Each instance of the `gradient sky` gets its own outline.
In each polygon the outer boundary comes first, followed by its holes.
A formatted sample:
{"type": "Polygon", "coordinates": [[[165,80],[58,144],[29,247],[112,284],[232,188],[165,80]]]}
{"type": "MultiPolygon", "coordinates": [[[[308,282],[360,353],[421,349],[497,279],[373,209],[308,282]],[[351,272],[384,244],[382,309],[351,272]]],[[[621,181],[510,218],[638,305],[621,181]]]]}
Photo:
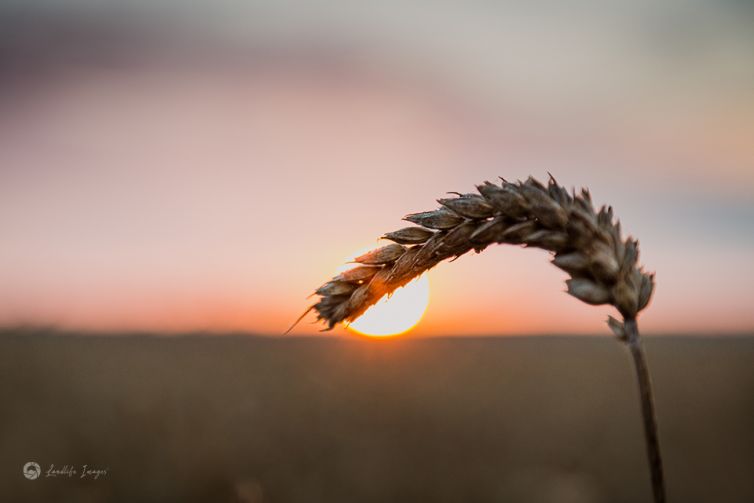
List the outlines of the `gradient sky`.
{"type": "MultiPolygon", "coordinates": [[[[729,332],[754,330],[754,7],[744,2],[697,1],[555,2],[325,2],[200,2],[189,10],[180,2],[83,2],[3,2],[0,6],[0,324],[47,324],[99,330],[242,330],[279,334],[307,305],[306,296],[357,250],[377,245],[376,236],[401,227],[404,214],[435,208],[434,200],[450,190],[467,191],[484,179],[556,176],[565,186],[589,186],[597,202],[613,204],[625,231],[640,238],[643,264],[657,272],[657,295],[641,321],[645,331],[654,333],[729,332]]],[[[432,301],[416,334],[600,333],[609,308],[584,305],[563,293],[565,274],[548,265],[546,252],[498,246],[431,271],[432,301]]],[[[296,333],[312,333],[318,328],[303,323],[296,333]]]]}

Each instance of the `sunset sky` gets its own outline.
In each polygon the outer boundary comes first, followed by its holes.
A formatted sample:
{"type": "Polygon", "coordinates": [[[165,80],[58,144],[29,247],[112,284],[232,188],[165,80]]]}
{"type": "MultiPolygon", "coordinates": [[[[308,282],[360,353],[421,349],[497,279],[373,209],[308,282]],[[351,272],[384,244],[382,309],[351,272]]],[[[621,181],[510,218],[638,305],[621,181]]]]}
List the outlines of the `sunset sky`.
{"type": "MultiPolygon", "coordinates": [[[[612,203],[625,231],[641,239],[641,261],[657,274],[657,294],[642,318],[643,330],[654,333],[728,333],[754,330],[754,11],[751,3],[713,0],[540,2],[288,2],[199,2],[190,9],[178,1],[80,2],[3,2],[0,6],[0,325],[39,324],[91,330],[240,330],[277,335],[308,306],[306,296],[358,250],[378,245],[377,236],[402,227],[404,214],[432,209],[446,191],[468,191],[484,180],[555,176],[565,186],[589,186],[597,203],[612,203]]],[[[548,264],[547,252],[498,246],[430,271],[431,303],[415,335],[602,333],[610,308],[587,306],[563,293],[565,274],[548,264]]],[[[305,322],[294,333],[314,333],[320,328],[305,322]]]]}

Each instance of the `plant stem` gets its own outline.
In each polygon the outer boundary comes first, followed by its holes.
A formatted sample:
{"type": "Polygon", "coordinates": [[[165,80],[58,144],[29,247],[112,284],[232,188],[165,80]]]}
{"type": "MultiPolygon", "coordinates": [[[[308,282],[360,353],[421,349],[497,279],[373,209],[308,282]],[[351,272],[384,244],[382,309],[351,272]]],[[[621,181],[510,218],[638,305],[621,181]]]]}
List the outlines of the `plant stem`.
{"type": "Polygon", "coordinates": [[[646,445],[651,474],[654,503],[665,503],[666,499],[662,462],[661,458],[653,394],[649,371],[645,355],[640,338],[637,324],[635,318],[624,319],[624,324],[627,336],[625,341],[631,351],[637,375],[639,389],[646,445]]]}

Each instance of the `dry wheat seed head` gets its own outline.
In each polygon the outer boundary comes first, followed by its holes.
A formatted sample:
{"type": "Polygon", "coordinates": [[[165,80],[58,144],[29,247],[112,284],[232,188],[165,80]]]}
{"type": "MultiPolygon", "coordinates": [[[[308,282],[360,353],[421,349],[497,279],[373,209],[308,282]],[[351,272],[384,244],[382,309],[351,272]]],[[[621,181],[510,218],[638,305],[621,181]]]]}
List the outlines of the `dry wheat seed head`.
{"type": "MultiPolygon", "coordinates": [[[[523,182],[512,183],[502,180],[501,186],[488,182],[477,186],[478,192],[466,194],[454,193],[455,197],[439,199],[440,209],[407,215],[404,219],[416,225],[385,234],[383,238],[394,242],[355,258],[357,266],[336,276],[316,290],[319,300],[303,314],[315,309],[318,321],[324,321],[331,330],[337,323],[353,321],[384,295],[389,294],[445,259],[458,257],[471,250],[480,252],[493,243],[518,245],[545,249],[553,254],[552,263],[569,274],[567,293],[592,305],[610,304],[616,307],[626,320],[633,319],[647,306],[654,288],[654,274],[646,273],[638,265],[638,240],[621,238],[620,223],[613,218],[612,208],[603,206],[595,212],[588,189],[570,193],[550,177],[547,187],[532,177],[523,182]]],[[[607,323],[619,338],[625,338],[623,323],[611,317],[607,323]]]]}

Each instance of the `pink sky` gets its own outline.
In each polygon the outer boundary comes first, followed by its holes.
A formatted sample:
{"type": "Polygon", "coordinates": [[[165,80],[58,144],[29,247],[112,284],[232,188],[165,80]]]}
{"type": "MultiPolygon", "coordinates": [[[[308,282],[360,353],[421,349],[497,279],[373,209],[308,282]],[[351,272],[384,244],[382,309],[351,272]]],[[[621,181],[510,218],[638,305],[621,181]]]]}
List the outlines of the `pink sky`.
{"type": "MultiPolygon", "coordinates": [[[[561,67],[540,69],[541,48],[529,48],[532,58],[511,58],[510,68],[532,69],[530,84],[483,68],[491,55],[477,47],[467,48],[478,60],[475,68],[459,54],[450,62],[421,61],[422,49],[410,40],[380,44],[344,59],[326,50],[308,52],[288,41],[284,51],[266,47],[240,62],[224,53],[194,56],[170,48],[139,58],[137,64],[63,67],[42,82],[0,96],[0,320],[0,324],[54,324],[69,328],[163,330],[242,330],[278,334],[308,305],[305,297],[355,251],[375,244],[378,235],[401,227],[403,214],[435,208],[434,200],[450,190],[467,191],[486,179],[555,175],[565,186],[590,186],[596,201],[612,203],[627,232],[641,238],[642,262],[658,275],[657,295],[641,321],[646,332],[743,332],[754,329],[753,229],[754,151],[754,100],[742,84],[749,75],[733,64],[726,85],[693,81],[685,87],[616,41],[612,51],[624,51],[632,68],[653,78],[616,80],[599,65],[600,53],[574,62],[578,76],[561,67]]],[[[548,264],[544,252],[498,247],[431,271],[432,302],[416,334],[600,333],[609,308],[585,306],[563,293],[563,274],[548,264]]],[[[694,66],[680,69],[692,76],[706,73],[694,66]]],[[[303,323],[296,333],[311,333],[317,328],[303,323]]],[[[724,65],[713,58],[705,61],[710,68],[724,65]]],[[[590,40],[568,40],[576,49],[590,40]]]]}

